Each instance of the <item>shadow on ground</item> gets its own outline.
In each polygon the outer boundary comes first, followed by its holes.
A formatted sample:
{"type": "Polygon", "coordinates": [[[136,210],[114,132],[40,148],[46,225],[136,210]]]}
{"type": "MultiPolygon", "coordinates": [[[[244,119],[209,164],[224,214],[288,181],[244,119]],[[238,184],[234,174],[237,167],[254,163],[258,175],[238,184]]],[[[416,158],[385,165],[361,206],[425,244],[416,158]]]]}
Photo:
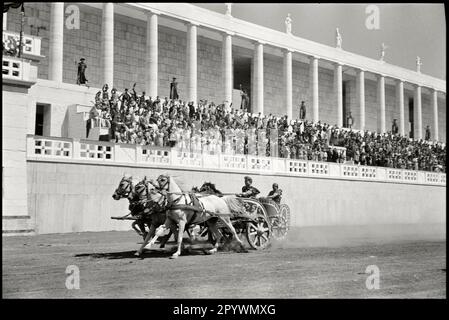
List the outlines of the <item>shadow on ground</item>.
{"type": "MultiPolygon", "coordinates": [[[[83,258],[85,257],[97,259],[133,259],[156,258],[163,258],[170,257],[176,250],[176,246],[171,248],[163,249],[145,249],[143,253],[139,256],[135,256],[136,250],[116,252],[96,253],[85,253],[75,254],[74,257],[79,258],[83,258]]],[[[188,246],[182,250],[182,256],[208,255],[208,250],[212,248],[212,245],[206,246],[201,246],[196,245],[192,246],[188,246]]],[[[233,243],[228,243],[218,249],[220,253],[232,252],[237,253],[247,253],[249,252],[246,248],[243,250],[233,243]]]]}
{"type": "MultiPolygon", "coordinates": [[[[101,253],[83,253],[74,255],[74,257],[79,258],[87,257],[97,259],[134,259],[157,258],[165,258],[170,257],[175,250],[169,250],[165,251],[159,250],[146,250],[139,256],[135,256],[136,250],[132,250],[130,251],[115,252],[101,253]]],[[[192,249],[188,250],[183,250],[181,255],[185,256],[206,255],[206,249],[192,249]]]]}

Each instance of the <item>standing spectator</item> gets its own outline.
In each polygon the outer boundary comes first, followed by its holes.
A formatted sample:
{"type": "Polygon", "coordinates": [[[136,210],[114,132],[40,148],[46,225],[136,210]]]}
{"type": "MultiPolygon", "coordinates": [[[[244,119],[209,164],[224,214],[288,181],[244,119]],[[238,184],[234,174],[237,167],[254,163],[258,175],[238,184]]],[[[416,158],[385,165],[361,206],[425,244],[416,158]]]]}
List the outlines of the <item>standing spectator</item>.
{"type": "Polygon", "coordinates": [[[397,122],[397,119],[393,119],[392,130],[393,135],[399,134],[398,133],[398,126],[396,120],[397,122]]]}
{"type": "Polygon", "coordinates": [[[352,117],[351,112],[349,112],[349,114],[347,118],[347,124],[348,128],[350,128],[351,129],[354,123],[354,121],[352,117]]]}
{"type": "Polygon", "coordinates": [[[189,117],[193,122],[193,120],[195,117],[195,107],[193,103],[189,103],[189,117]]]}
{"type": "Polygon", "coordinates": [[[131,99],[131,97],[129,93],[127,88],[126,87],[124,91],[119,97],[120,102],[121,100],[121,105],[120,109],[123,113],[125,109],[125,107],[127,107],[129,102],[131,99]]]}
{"type": "Polygon", "coordinates": [[[425,140],[428,141],[431,139],[430,127],[428,124],[426,127],[425,138],[425,140]]]}
{"type": "Polygon", "coordinates": [[[302,101],[300,106],[300,110],[299,115],[300,120],[304,120],[306,116],[306,108],[305,103],[306,102],[302,101]]]}
{"type": "Polygon", "coordinates": [[[78,64],[77,84],[79,85],[83,84],[87,85],[88,80],[86,79],[85,72],[87,65],[84,61],[85,61],[85,58],[81,58],[79,63],[78,64]]]}
{"type": "Polygon", "coordinates": [[[170,99],[175,100],[179,99],[177,88],[178,82],[177,84],[176,79],[174,76],[172,82],[170,85],[170,99]]]}
{"type": "Polygon", "coordinates": [[[249,97],[245,90],[243,88],[241,84],[240,85],[241,104],[241,108],[243,112],[248,112],[249,106],[249,97]]]}

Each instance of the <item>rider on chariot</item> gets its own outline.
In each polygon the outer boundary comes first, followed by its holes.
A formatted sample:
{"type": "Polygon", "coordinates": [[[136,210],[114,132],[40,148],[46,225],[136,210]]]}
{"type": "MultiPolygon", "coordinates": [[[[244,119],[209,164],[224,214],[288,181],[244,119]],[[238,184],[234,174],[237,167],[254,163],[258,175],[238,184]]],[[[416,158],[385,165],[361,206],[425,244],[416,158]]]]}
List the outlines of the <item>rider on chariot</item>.
{"type": "Polygon", "coordinates": [[[267,198],[271,199],[275,202],[279,204],[280,204],[282,197],[282,189],[279,189],[279,187],[277,183],[273,183],[272,188],[274,189],[270,191],[267,197],[267,198]]]}
{"type": "Polygon", "coordinates": [[[260,191],[256,188],[252,186],[252,178],[248,176],[245,176],[244,178],[245,184],[242,188],[242,193],[236,195],[239,197],[255,198],[256,195],[260,193],[260,191]]]}

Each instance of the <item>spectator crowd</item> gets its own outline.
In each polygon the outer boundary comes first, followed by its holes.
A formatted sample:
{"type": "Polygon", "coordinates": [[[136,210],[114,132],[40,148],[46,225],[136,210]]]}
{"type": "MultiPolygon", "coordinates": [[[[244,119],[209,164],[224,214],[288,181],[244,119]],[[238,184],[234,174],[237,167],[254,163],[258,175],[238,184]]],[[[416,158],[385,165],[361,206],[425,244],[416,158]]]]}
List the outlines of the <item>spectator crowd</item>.
{"type": "Polygon", "coordinates": [[[140,96],[135,92],[135,83],[132,89],[119,94],[115,88],[110,91],[107,84],[95,95],[95,104],[90,113],[87,130],[95,124],[109,128],[109,134],[101,139],[114,142],[176,148],[180,150],[208,153],[245,154],[317,161],[342,162],[350,161],[356,164],[416,170],[446,172],[446,148],[445,144],[422,140],[415,140],[390,132],[382,134],[372,132],[341,128],[320,122],[314,123],[304,119],[287,120],[287,116],[278,117],[271,114],[267,115],[255,114],[236,109],[225,103],[218,105],[203,99],[196,104],[178,99],[146,97],[144,91],[140,96]]]}

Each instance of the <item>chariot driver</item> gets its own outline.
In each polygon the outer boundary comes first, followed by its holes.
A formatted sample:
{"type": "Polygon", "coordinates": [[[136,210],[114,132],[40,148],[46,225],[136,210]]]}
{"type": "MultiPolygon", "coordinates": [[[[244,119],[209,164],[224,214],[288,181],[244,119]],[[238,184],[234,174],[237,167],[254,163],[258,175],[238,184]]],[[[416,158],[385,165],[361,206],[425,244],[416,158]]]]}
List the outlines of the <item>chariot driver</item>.
{"type": "Polygon", "coordinates": [[[248,176],[245,176],[244,178],[245,184],[242,188],[242,193],[238,194],[237,195],[237,196],[242,197],[250,197],[254,198],[256,195],[260,193],[260,191],[256,188],[252,186],[252,178],[248,176]]]}
{"type": "Polygon", "coordinates": [[[272,188],[274,189],[270,191],[267,197],[267,198],[271,199],[275,202],[279,204],[280,204],[282,197],[282,189],[279,189],[279,187],[277,183],[273,183],[272,188]]]}

